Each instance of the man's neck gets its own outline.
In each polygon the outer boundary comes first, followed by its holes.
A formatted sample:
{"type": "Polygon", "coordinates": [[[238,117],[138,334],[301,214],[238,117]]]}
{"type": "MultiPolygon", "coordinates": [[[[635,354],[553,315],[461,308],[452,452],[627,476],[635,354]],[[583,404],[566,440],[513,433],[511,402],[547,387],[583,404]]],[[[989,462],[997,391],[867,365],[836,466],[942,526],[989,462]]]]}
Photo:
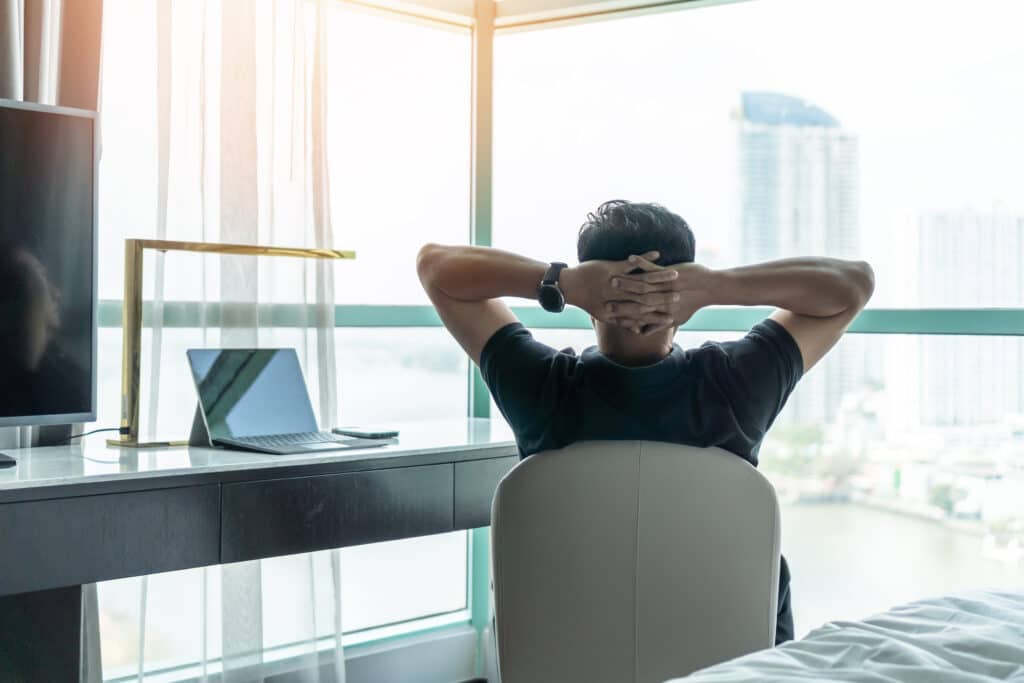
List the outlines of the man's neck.
{"type": "Polygon", "coordinates": [[[598,350],[609,359],[621,365],[628,367],[641,367],[655,364],[667,357],[672,349],[672,340],[670,336],[659,335],[655,337],[641,337],[625,331],[616,329],[608,329],[598,332],[598,350]]]}
{"type": "Polygon", "coordinates": [[[599,350],[603,355],[616,363],[625,367],[644,367],[656,364],[667,357],[668,353],[644,355],[634,354],[624,355],[614,351],[607,351],[599,347],[599,350]]]}

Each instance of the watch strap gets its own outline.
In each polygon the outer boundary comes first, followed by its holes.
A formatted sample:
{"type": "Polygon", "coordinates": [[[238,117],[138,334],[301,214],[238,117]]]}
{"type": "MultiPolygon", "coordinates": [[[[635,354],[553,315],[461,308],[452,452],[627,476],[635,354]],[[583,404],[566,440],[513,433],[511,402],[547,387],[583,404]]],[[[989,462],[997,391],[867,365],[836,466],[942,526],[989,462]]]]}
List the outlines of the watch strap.
{"type": "Polygon", "coordinates": [[[541,285],[556,285],[562,270],[568,267],[567,263],[557,262],[552,262],[542,278],[541,285]]]}

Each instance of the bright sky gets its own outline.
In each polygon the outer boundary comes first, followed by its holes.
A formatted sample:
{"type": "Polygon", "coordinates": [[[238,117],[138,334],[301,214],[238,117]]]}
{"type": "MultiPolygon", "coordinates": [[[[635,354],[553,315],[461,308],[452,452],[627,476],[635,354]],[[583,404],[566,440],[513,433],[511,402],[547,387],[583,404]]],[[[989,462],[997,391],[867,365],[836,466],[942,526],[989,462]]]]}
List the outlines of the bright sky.
{"type": "Polygon", "coordinates": [[[544,258],[573,257],[575,231],[587,210],[613,197],[662,202],[682,214],[696,230],[701,257],[732,263],[736,253],[737,128],[731,117],[743,90],[773,90],[809,100],[830,112],[861,141],[861,236],[865,252],[884,273],[876,300],[911,305],[900,264],[915,260],[916,218],[921,211],[1000,206],[1024,213],[1024,77],[1024,52],[1018,30],[1024,23],[1024,3],[1002,0],[970,2],[907,0],[763,0],[501,36],[497,45],[496,72],[495,233],[499,244],[544,258]]]}
{"type": "MultiPolygon", "coordinates": [[[[737,252],[736,129],[732,116],[743,90],[774,90],[807,99],[834,114],[861,141],[861,243],[882,276],[875,304],[911,305],[916,280],[906,265],[915,260],[917,217],[922,211],[994,206],[1024,214],[1024,44],[1019,40],[1024,4],[1015,0],[755,0],[750,2],[500,35],[496,43],[495,162],[495,243],[542,259],[573,258],[576,231],[586,212],[607,198],[660,201],[684,215],[697,232],[701,258],[727,265],[737,252]]],[[[412,256],[423,241],[464,241],[469,229],[470,40],[467,34],[330,6],[330,132],[336,247],[358,249],[359,263],[338,265],[339,303],[424,303],[413,271],[412,256]],[[376,277],[386,267],[392,276],[376,277]]],[[[154,2],[107,0],[104,39],[104,160],[101,178],[101,298],[119,297],[122,237],[152,235],[155,228],[154,2]]],[[[178,207],[171,235],[194,234],[196,212],[178,207]]],[[[194,280],[178,282],[167,297],[196,296],[194,280]]],[[[171,204],[195,202],[185,183],[171,204]]],[[[188,137],[176,137],[171,147],[179,148],[188,137]]]]}

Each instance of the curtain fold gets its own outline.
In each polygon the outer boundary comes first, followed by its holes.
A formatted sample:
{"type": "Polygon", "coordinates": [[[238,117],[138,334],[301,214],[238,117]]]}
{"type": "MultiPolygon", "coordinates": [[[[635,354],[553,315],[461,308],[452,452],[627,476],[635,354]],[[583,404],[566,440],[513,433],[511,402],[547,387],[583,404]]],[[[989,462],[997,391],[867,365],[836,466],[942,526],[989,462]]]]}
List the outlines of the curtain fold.
{"type": "Polygon", "coordinates": [[[93,110],[97,109],[103,0],[0,0],[0,97],[93,110]]]}
{"type": "Polygon", "coordinates": [[[0,98],[19,100],[23,99],[24,62],[24,9],[23,0],[0,0],[0,98]]]}
{"type": "Polygon", "coordinates": [[[46,11],[45,3],[38,0],[23,1],[23,16],[22,92],[21,96],[25,101],[42,102],[40,90],[44,80],[44,75],[41,71],[44,61],[43,55],[44,47],[44,15],[46,11]]]}

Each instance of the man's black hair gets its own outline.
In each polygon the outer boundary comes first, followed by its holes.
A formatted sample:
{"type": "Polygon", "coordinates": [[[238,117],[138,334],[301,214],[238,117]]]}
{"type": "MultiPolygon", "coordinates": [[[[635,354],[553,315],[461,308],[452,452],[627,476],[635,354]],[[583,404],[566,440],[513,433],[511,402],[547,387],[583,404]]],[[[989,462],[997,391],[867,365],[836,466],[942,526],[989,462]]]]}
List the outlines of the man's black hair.
{"type": "Polygon", "coordinates": [[[602,260],[621,261],[634,254],[643,254],[650,251],[659,251],[659,257],[655,262],[662,266],[695,261],[695,241],[693,233],[683,218],[659,205],[651,203],[635,203],[624,200],[612,200],[604,203],[594,212],[588,214],[587,220],[580,228],[578,240],[578,261],[602,260]]]}

